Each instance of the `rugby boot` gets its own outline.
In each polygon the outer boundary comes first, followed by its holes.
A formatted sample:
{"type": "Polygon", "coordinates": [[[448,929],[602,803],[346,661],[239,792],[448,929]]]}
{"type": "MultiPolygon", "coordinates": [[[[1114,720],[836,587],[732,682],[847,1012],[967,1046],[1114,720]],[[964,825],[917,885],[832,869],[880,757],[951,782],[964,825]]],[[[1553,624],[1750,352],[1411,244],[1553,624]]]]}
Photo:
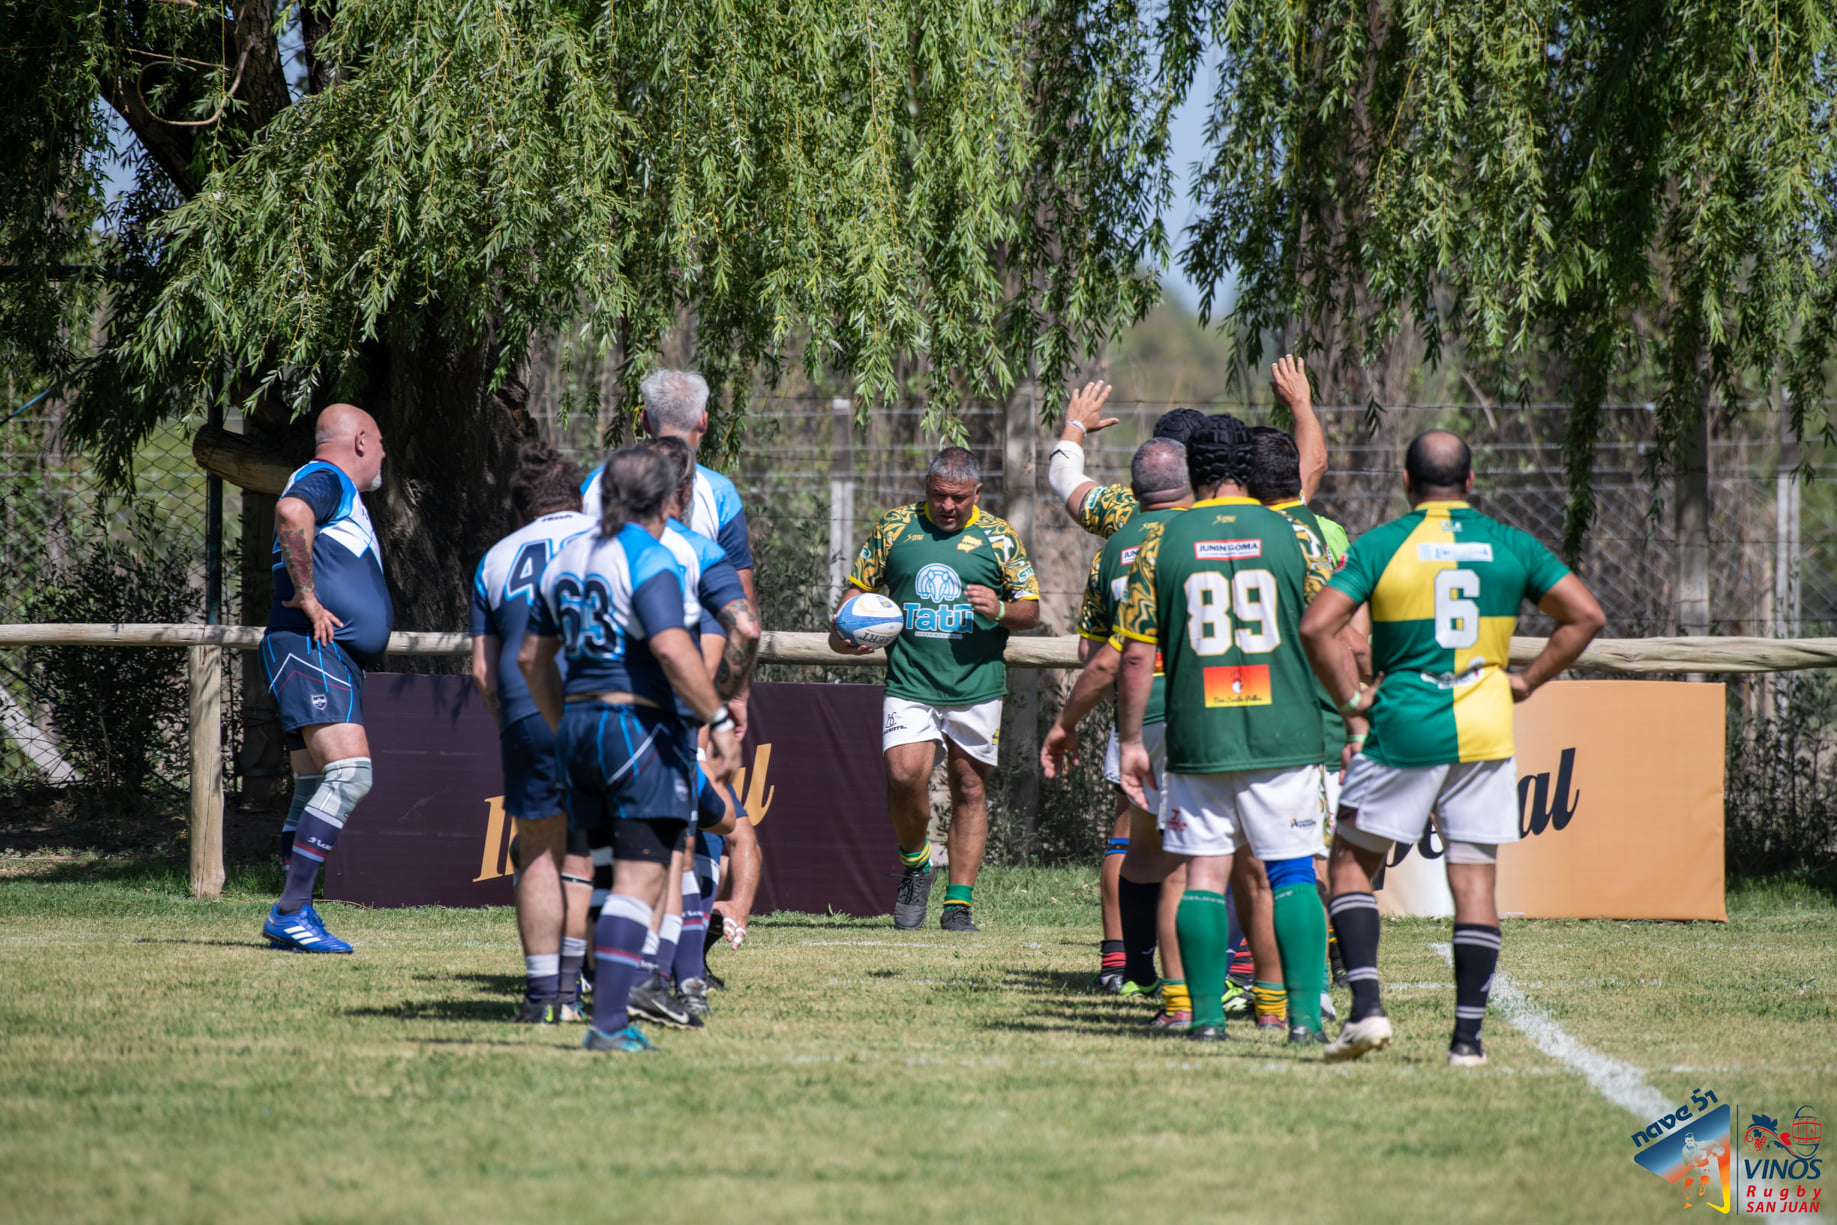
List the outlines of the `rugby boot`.
{"type": "Polygon", "coordinates": [[[1258,1015],[1255,1019],[1255,1029],[1258,1034],[1273,1031],[1285,1032],[1287,1028],[1286,1018],[1276,1015],[1258,1015]]]}
{"type": "Polygon", "coordinates": [[[641,1052],[653,1052],[658,1049],[635,1025],[630,1024],[609,1034],[589,1026],[583,1045],[584,1049],[591,1051],[636,1053],[641,1052]]]}
{"type": "Polygon", "coordinates": [[[705,1017],[711,1010],[707,995],[708,985],[704,980],[697,978],[685,979],[680,985],[679,992],[689,1012],[696,1017],[705,1017]]]}
{"type": "Polygon", "coordinates": [[[1336,1009],[1328,992],[1322,991],[1320,995],[1320,1003],[1321,1015],[1324,1021],[1333,1021],[1338,1019],[1336,1009]]]}
{"type": "Polygon", "coordinates": [[[1484,1066],[1488,1061],[1480,1043],[1477,1039],[1471,1042],[1457,1041],[1452,1044],[1447,1057],[1447,1066],[1457,1068],[1467,1068],[1484,1066]]]}
{"type": "Polygon", "coordinates": [[[1147,984],[1142,984],[1126,979],[1117,993],[1124,998],[1135,999],[1154,999],[1159,997],[1160,991],[1160,980],[1147,984]]]}
{"type": "Polygon", "coordinates": [[[511,1024],[548,1025],[556,1024],[559,1019],[560,1004],[554,1000],[531,1000],[527,998],[520,1002],[518,1009],[511,1019],[511,1024]]]}
{"type": "Polygon", "coordinates": [[[1221,1043],[1227,1040],[1225,1026],[1201,1025],[1203,1026],[1189,1026],[1185,1035],[1188,1041],[1203,1043],[1221,1043]]]}
{"type": "Polygon", "coordinates": [[[634,1016],[662,1024],[686,1028],[693,1028],[700,1018],[692,1018],[686,1008],[678,1001],[672,988],[658,973],[653,973],[632,988],[627,1009],[634,1016]]]}
{"type": "Polygon", "coordinates": [[[923,925],[933,882],[933,874],[930,867],[920,869],[907,868],[902,871],[894,911],[895,928],[912,931],[923,925]]]}
{"type": "Polygon", "coordinates": [[[1121,994],[1125,987],[1125,978],[1123,970],[1102,970],[1095,978],[1094,987],[1099,993],[1110,994],[1121,994]]]}
{"type": "Polygon", "coordinates": [[[576,1023],[589,1019],[590,1012],[583,1011],[579,1001],[558,1001],[555,1020],[559,1023],[576,1023]]]}
{"type": "Polygon", "coordinates": [[[262,926],[262,934],[269,939],[272,948],[309,953],[349,954],[353,952],[353,946],[328,932],[310,904],[293,915],[283,915],[276,903],[262,926]]]}
{"type": "Polygon", "coordinates": [[[1365,1018],[1355,1021],[1348,1021],[1342,1028],[1339,1035],[1328,1043],[1324,1052],[1325,1059],[1330,1062],[1356,1060],[1372,1050],[1382,1049],[1390,1044],[1392,1037],[1392,1027],[1385,1012],[1380,1008],[1365,1018]]]}
{"type": "Polygon", "coordinates": [[[699,1012],[694,1008],[689,999],[679,986],[672,985],[670,989],[672,1001],[688,1018],[688,1023],[683,1027],[694,1030],[704,1029],[706,1025],[704,1019],[705,1012],[699,1012]]]}
{"type": "Polygon", "coordinates": [[[962,905],[946,905],[941,915],[940,928],[947,932],[979,932],[980,928],[974,922],[971,915],[970,907],[962,905]]]}
{"type": "Polygon", "coordinates": [[[1242,1018],[1251,1015],[1254,1009],[1254,996],[1247,986],[1228,978],[1222,998],[1223,1008],[1227,1018],[1242,1018]]]}
{"type": "Polygon", "coordinates": [[[1164,1009],[1147,1022],[1147,1027],[1153,1034],[1180,1035],[1185,1033],[1191,1025],[1191,1013],[1186,1011],[1170,1012],[1164,1009]]]}
{"type": "Polygon", "coordinates": [[[1310,1029],[1302,1024],[1288,1027],[1287,1042],[1289,1046],[1302,1046],[1325,1045],[1330,1041],[1324,1031],[1319,1029],[1310,1029]]]}

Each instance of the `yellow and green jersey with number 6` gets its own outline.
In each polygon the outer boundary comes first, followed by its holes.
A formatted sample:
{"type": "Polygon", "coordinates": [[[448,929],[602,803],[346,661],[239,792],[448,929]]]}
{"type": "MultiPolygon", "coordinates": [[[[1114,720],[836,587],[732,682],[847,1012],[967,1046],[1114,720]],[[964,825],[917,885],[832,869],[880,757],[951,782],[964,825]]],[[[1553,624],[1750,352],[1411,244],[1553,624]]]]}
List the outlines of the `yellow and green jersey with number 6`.
{"type": "Polygon", "coordinates": [[[1280,768],[1319,763],[1324,757],[1323,728],[1312,674],[1303,650],[1298,628],[1306,604],[1332,574],[1327,560],[1305,556],[1295,521],[1246,497],[1205,500],[1145,532],[1126,586],[1119,627],[1124,638],[1159,644],[1165,673],[1167,770],[1184,775],[1280,768]]]}
{"type": "Polygon", "coordinates": [[[1384,675],[1371,715],[1371,732],[1363,754],[1386,766],[1413,767],[1505,759],[1513,755],[1513,704],[1505,667],[1521,601],[1536,603],[1570,571],[1534,537],[1480,514],[1464,502],[1425,502],[1403,517],[1369,531],[1354,542],[1345,563],[1329,584],[1357,603],[1370,604],[1372,669],[1384,675]]]}

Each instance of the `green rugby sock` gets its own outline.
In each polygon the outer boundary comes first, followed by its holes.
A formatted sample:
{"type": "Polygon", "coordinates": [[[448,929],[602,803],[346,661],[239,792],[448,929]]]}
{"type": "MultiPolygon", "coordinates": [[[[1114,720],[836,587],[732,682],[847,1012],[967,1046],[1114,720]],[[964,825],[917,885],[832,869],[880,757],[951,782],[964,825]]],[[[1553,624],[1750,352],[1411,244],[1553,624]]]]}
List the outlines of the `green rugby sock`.
{"type": "Polygon", "coordinates": [[[969,908],[972,904],[973,886],[965,885],[949,884],[946,889],[944,905],[960,905],[969,908]]]}
{"type": "Polygon", "coordinates": [[[930,866],[931,854],[931,843],[927,840],[915,851],[907,851],[901,847],[899,853],[903,866],[908,869],[928,870],[930,866]]]}
{"type": "Polygon", "coordinates": [[[1311,1030],[1321,1029],[1320,997],[1326,986],[1325,950],[1327,935],[1326,918],[1315,887],[1310,883],[1284,886],[1273,890],[1273,919],[1287,991],[1288,1022],[1292,1026],[1304,1026],[1311,1030]]]}
{"type": "Polygon", "coordinates": [[[1194,1026],[1225,1026],[1222,997],[1230,960],[1228,908],[1224,896],[1215,892],[1188,889],[1178,905],[1176,924],[1181,958],[1192,1000],[1194,1026]]]}

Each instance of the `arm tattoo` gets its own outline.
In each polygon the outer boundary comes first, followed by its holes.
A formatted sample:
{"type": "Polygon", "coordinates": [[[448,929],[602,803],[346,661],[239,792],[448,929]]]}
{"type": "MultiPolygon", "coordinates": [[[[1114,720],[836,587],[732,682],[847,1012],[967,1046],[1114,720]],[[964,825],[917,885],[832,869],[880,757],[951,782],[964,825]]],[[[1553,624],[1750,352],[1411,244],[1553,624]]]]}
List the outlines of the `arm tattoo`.
{"type": "Polygon", "coordinates": [[[719,611],[718,618],[727,635],[714,680],[718,695],[724,700],[734,697],[750,678],[756,664],[760,627],[749,600],[742,598],[731,602],[719,611]]]}
{"type": "Polygon", "coordinates": [[[284,526],[277,532],[286,570],[295,587],[296,598],[306,595],[315,595],[312,550],[311,529],[291,528],[284,526]]]}

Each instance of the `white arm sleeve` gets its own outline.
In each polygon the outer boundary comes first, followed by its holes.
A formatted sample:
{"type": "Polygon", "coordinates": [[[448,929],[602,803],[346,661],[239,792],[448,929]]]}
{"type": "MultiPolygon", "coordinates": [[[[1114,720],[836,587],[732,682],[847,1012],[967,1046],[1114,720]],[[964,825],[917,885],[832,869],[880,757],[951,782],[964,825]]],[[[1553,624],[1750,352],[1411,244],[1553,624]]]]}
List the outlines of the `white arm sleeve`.
{"type": "Polygon", "coordinates": [[[1082,448],[1078,443],[1062,440],[1054,448],[1049,460],[1048,477],[1049,487],[1063,506],[1074,490],[1087,479],[1084,474],[1085,457],[1082,448]]]}

